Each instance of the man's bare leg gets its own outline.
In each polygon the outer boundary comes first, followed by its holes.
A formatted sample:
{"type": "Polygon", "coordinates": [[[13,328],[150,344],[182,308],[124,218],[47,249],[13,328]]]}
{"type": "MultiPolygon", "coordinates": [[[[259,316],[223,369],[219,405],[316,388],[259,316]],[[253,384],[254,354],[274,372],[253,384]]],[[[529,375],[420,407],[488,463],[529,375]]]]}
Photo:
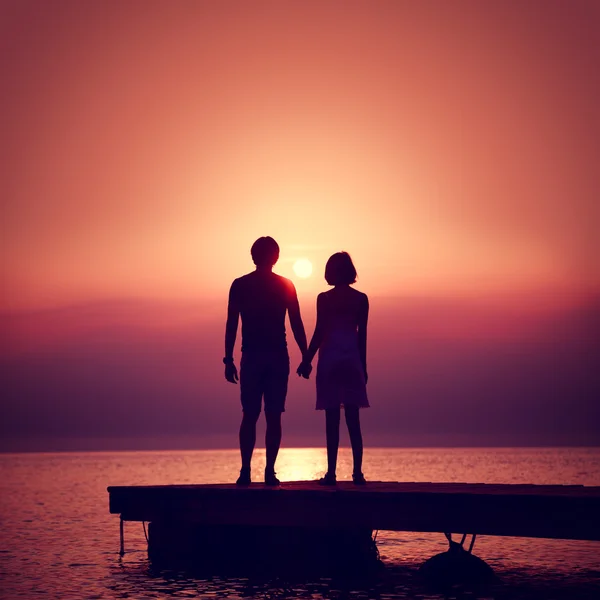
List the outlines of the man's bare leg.
{"type": "Polygon", "coordinates": [[[265,483],[269,478],[271,484],[277,484],[278,482],[274,476],[275,472],[275,464],[278,454],[280,446],[282,434],[281,417],[281,412],[265,412],[266,422],[266,432],[265,436],[266,456],[265,483]]]}
{"type": "Polygon", "coordinates": [[[251,461],[256,439],[256,425],[260,412],[250,412],[244,411],[239,433],[239,439],[242,467],[238,483],[246,483],[246,477],[249,484],[250,478],[251,461]]]}

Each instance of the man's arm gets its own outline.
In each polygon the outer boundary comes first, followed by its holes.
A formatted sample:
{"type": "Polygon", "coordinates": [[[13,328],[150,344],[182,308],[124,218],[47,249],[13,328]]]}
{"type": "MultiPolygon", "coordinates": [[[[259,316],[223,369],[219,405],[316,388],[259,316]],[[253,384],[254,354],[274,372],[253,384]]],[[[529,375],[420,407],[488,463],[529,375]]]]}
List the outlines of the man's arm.
{"type": "Polygon", "coordinates": [[[367,327],[369,308],[368,296],[364,295],[359,312],[358,329],[358,337],[359,353],[365,376],[365,382],[368,378],[367,371],[367,327]]]}
{"type": "Polygon", "coordinates": [[[238,375],[237,370],[234,364],[233,355],[238,326],[240,312],[240,308],[237,288],[235,280],[230,289],[227,313],[227,317],[225,335],[225,354],[224,358],[225,366],[225,376],[226,380],[232,383],[236,383],[238,379],[238,375]]]}
{"type": "Polygon", "coordinates": [[[291,284],[289,304],[288,305],[288,310],[291,328],[296,342],[304,359],[307,351],[307,340],[303,323],[301,317],[299,303],[295,287],[291,284]]]}

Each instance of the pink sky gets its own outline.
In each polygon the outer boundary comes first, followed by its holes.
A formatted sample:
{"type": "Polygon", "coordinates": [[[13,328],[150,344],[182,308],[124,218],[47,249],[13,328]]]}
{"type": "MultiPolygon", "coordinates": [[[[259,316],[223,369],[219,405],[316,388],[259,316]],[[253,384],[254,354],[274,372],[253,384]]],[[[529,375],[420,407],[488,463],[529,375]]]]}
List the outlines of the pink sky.
{"type": "MultiPolygon", "coordinates": [[[[6,435],[123,435],[107,407],[119,414],[122,425],[150,403],[151,410],[140,429],[177,436],[191,423],[203,423],[198,431],[234,431],[238,414],[237,393],[223,384],[220,362],[227,291],[232,279],[252,269],[249,247],[259,235],[273,235],[282,247],[277,272],[295,279],[309,334],[326,258],[340,248],[351,252],[359,272],[358,288],[371,296],[370,370],[373,405],[371,434],[413,433],[425,440],[429,434],[481,435],[491,418],[497,439],[524,440],[536,427],[536,414],[545,413],[539,431],[546,444],[564,423],[569,443],[590,440],[599,383],[592,372],[600,286],[599,196],[600,116],[600,5],[593,1],[473,2],[102,2],[9,0],[0,3],[0,286],[0,373],[10,397],[0,407],[6,435]],[[309,280],[295,278],[291,264],[303,256],[311,260],[316,270],[309,280]],[[180,422],[160,411],[178,406],[180,422]]],[[[291,382],[291,399],[303,407],[294,426],[298,440],[315,440],[311,388],[291,382]]]]}

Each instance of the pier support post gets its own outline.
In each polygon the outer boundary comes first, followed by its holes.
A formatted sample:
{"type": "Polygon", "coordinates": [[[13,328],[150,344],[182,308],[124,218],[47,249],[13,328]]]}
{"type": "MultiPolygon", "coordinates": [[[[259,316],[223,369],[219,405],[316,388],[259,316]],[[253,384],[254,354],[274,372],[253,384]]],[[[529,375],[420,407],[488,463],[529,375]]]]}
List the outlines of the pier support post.
{"type": "Polygon", "coordinates": [[[124,547],[124,521],[122,515],[120,517],[120,549],[119,554],[121,557],[124,556],[125,552],[124,547]]]}

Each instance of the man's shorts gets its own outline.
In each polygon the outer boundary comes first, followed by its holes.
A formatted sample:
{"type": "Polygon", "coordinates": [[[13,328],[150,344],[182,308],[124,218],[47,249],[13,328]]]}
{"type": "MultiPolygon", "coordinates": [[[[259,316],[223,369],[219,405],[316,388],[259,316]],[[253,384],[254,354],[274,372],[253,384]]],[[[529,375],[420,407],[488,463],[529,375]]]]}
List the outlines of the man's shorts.
{"type": "Polygon", "coordinates": [[[280,413],[285,411],[285,406],[290,368],[289,357],[286,349],[275,351],[247,351],[242,353],[240,376],[241,400],[243,411],[257,413],[261,411],[262,398],[264,397],[265,413],[280,413]]]}

